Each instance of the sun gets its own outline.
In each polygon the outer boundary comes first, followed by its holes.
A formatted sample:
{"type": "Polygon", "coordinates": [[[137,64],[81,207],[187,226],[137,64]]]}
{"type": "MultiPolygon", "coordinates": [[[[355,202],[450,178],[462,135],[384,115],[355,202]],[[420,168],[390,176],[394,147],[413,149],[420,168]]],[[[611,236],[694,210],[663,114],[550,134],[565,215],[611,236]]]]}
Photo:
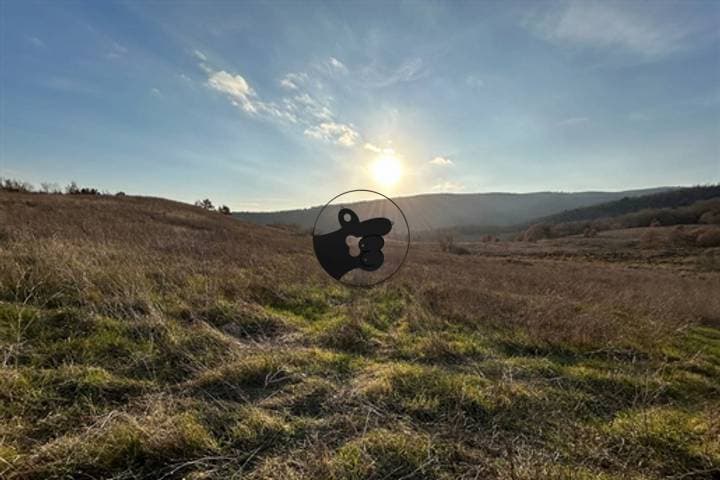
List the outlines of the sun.
{"type": "Polygon", "coordinates": [[[386,187],[395,186],[402,176],[402,166],[400,161],[395,155],[386,154],[375,160],[371,167],[372,174],[376,182],[386,187]]]}

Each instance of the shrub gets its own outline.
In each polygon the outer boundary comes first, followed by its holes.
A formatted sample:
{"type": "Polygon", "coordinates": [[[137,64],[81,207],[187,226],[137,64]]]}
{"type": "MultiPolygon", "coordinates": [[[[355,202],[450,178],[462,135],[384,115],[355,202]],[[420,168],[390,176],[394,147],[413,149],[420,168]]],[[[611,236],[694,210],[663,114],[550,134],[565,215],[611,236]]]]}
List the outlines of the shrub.
{"type": "Polygon", "coordinates": [[[670,232],[669,236],[669,240],[672,245],[677,246],[688,246],[694,244],[695,240],[691,232],[685,229],[683,225],[678,225],[670,232]]]}
{"type": "Polygon", "coordinates": [[[533,242],[551,237],[551,230],[549,225],[543,224],[536,224],[531,226],[524,232],[523,237],[523,241],[533,242]]]}
{"type": "Polygon", "coordinates": [[[100,191],[95,188],[91,187],[85,187],[79,188],[76,182],[72,181],[71,183],[66,186],[65,191],[67,194],[74,195],[100,195],[100,191]]]}
{"type": "Polygon", "coordinates": [[[561,237],[582,234],[585,230],[588,224],[585,222],[569,222],[567,223],[563,223],[552,225],[549,229],[549,234],[548,236],[553,238],[557,237],[561,237]]]}
{"type": "Polygon", "coordinates": [[[440,246],[442,251],[447,252],[449,252],[450,248],[452,248],[452,247],[454,243],[454,237],[450,235],[446,235],[439,240],[440,246]]]}
{"type": "Polygon", "coordinates": [[[712,228],[710,229],[704,229],[700,231],[695,240],[697,245],[701,247],[716,247],[720,246],[720,228],[712,228]]]}
{"type": "Polygon", "coordinates": [[[700,223],[707,224],[720,225],[720,211],[707,211],[700,216],[699,221],[700,223]]]}
{"type": "Polygon", "coordinates": [[[79,188],[76,183],[75,181],[71,181],[65,188],[65,193],[70,194],[76,194],[79,192],[79,188]]]}
{"type": "Polygon", "coordinates": [[[591,226],[587,226],[589,227],[586,227],[582,235],[586,238],[592,238],[596,237],[598,233],[596,229],[591,226]]]}
{"type": "Polygon", "coordinates": [[[231,215],[232,212],[231,211],[229,207],[225,205],[222,205],[222,206],[218,208],[218,212],[225,215],[231,215]]]}
{"type": "Polygon", "coordinates": [[[454,245],[449,249],[449,253],[457,255],[468,255],[472,253],[470,250],[464,247],[458,245],[454,245]]]}
{"type": "Polygon", "coordinates": [[[648,248],[657,248],[661,246],[663,242],[661,233],[655,229],[651,229],[646,231],[641,235],[640,240],[641,246],[648,248]]]}
{"type": "Polygon", "coordinates": [[[440,242],[441,250],[448,253],[459,255],[466,255],[472,253],[467,248],[460,246],[456,244],[453,236],[449,235],[441,238],[440,242]]]}
{"type": "Polygon", "coordinates": [[[215,208],[210,199],[206,198],[206,199],[196,201],[194,205],[198,207],[202,208],[206,210],[210,210],[211,211],[215,209],[215,208]]]}
{"type": "Polygon", "coordinates": [[[715,253],[708,251],[696,257],[696,264],[698,269],[702,271],[720,271],[720,253],[715,253]]]}

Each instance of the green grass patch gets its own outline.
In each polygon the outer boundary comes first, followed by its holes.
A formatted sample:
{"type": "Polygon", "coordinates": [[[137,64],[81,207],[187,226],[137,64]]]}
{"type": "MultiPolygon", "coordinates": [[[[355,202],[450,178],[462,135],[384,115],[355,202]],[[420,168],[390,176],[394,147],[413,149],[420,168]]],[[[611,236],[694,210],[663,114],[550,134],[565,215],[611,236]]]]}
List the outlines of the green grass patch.
{"type": "Polygon", "coordinates": [[[646,409],[624,411],[600,429],[609,437],[605,448],[612,452],[614,456],[637,468],[650,469],[658,474],[666,476],[680,475],[694,471],[703,471],[720,468],[720,442],[718,435],[718,414],[707,411],[693,413],[670,407],[653,407],[646,409]]]}
{"type": "Polygon", "coordinates": [[[492,405],[485,392],[488,383],[478,376],[451,372],[437,367],[429,367],[403,363],[387,363],[370,366],[359,380],[356,387],[358,393],[371,401],[380,402],[388,408],[412,415],[420,420],[436,420],[460,412],[464,413],[476,419],[486,419],[492,405]]]}
{"type": "Polygon", "coordinates": [[[338,480],[357,480],[378,478],[389,479],[414,479],[418,480],[438,478],[437,457],[438,453],[436,448],[427,436],[415,431],[404,431],[396,432],[385,429],[377,429],[345,444],[334,453],[331,462],[333,477],[338,480]]]}
{"type": "Polygon", "coordinates": [[[136,417],[122,414],[108,419],[99,426],[81,434],[61,436],[29,455],[21,456],[15,464],[13,473],[19,478],[61,478],[70,476],[91,478],[111,476],[115,472],[131,469],[139,473],[163,472],[179,463],[211,453],[217,449],[217,443],[193,413],[166,414],[161,411],[146,417],[136,417]]]}

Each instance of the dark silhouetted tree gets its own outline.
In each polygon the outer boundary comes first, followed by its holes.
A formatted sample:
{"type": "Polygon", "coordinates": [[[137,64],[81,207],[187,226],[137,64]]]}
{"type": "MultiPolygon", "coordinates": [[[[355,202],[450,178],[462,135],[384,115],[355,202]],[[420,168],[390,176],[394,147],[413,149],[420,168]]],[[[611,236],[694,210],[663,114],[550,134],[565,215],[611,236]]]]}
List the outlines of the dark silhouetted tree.
{"type": "Polygon", "coordinates": [[[65,193],[68,194],[78,194],[79,192],[79,188],[76,183],[75,181],[71,181],[65,188],[65,193]]]}
{"type": "Polygon", "coordinates": [[[196,201],[194,205],[204,209],[212,211],[215,208],[210,199],[206,198],[206,199],[196,201]]]}

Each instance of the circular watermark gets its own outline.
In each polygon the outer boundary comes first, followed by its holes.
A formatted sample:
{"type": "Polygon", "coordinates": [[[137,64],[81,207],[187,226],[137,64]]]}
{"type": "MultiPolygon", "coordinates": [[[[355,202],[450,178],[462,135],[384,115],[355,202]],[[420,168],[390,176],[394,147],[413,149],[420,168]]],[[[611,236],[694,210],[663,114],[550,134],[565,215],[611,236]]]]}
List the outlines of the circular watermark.
{"type": "Polygon", "coordinates": [[[410,245],[410,229],[405,215],[397,204],[388,197],[378,192],[370,190],[359,189],[345,192],[334,197],[320,210],[313,226],[313,245],[316,257],[324,270],[331,276],[346,285],[370,287],[387,280],[401,268],[407,257],[410,245]]]}

